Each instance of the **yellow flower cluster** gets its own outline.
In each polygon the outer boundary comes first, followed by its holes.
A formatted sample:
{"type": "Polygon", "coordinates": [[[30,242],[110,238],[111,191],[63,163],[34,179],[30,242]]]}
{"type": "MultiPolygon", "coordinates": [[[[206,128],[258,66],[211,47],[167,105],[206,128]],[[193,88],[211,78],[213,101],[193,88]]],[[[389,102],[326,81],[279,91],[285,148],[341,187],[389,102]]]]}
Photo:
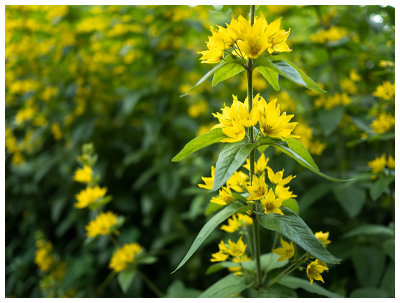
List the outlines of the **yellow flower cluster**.
{"type": "Polygon", "coordinates": [[[373,94],[375,96],[384,100],[385,100],[389,101],[394,99],[395,95],[395,84],[388,81],[384,81],[381,85],[378,86],[373,94]]]}
{"type": "Polygon", "coordinates": [[[136,256],[142,251],[142,247],[139,244],[135,243],[129,243],[131,244],[126,244],[115,251],[111,259],[109,266],[112,269],[116,272],[118,272],[122,271],[127,268],[127,266],[133,263],[135,259],[136,256]]]}
{"type": "Polygon", "coordinates": [[[343,38],[348,34],[346,29],[334,26],[333,26],[326,30],[320,30],[316,33],[311,35],[311,41],[317,43],[323,43],[337,41],[343,38]]]}
{"type": "Polygon", "coordinates": [[[48,241],[41,239],[42,240],[37,240],[36,243],[37,249],[35,255],[35,262],[40,269],[40,270],[44,272],[48,272],[51,270],[54,263],[53,252],[53,245],[48,241]]]}
{"type": "Polygon", "coordinates": [[[377,157],[373,160],[368,162],[368,164],[374,174],[377,174],[381,172],[386,167],[393,170],[395,169],[395,159],[390,154],[387,159],[386,156],[386,154],[383,154],[379,157],[377,157]]]}
{"type": "Polygon", "coordinates": [[[326,96],[322,95],[318,98],[316,99],[314,103],[317,108],[322,107],[326,109],[331,109],[337,106],[342,105],[346,105],[350,104],[352,100],[351,99],[346,93],[337,93],[332,96],[326,96]]]}
{"type": "Polygon", "coordinates": [[[74,205],[74,207],[79,208],[85,208],[91,206],[93,206],[99,199],[104,197],[108,188],[104,187],[102,188],[97,185],[93,187],[88,187],[83,190],[82,190],[76,195],[75,196],[77,200],[77,201],[74,205]]]}
{"type": "Polygon", "coordinates": [[[203,63],[207,63],[211,64],[220,62],[224,57],[225,51],[231,48],[234,54],[244,59],[249,58],[257,58],[267,50],[269,54],[280,52],[290,52],[291,50],[286,43],[290,31],[280,30],[281,19],[276,20],[269,25],[265,18],[262,14],[260,17],[256,17],[253,25],[250,25],[249,21],[242,16],[232,19],[230,24],[226,24],[227,28],[220,26],[216,29],[211,26],[211,35],[206,43],[208,50],[199,52],[202,56],[200,59],[203,63]]]}
{"type": "Polygon", "coordinates": [[[390,113],[381,113],[377,118],[377,119],[372,122],[370,126],[373,132],[380,134],[384,133],[392,129],[395,125],[395,117],[390,113]]]}
{"type": "Polygon", "coordinates": [[[261,134],[274,138],[284,139],[282,138],[297,137],[291,133],[296,126],[298,122],[289,122],[293,117],[295,115],[288,115],[284,111],[281,115],[280,106],[276,104],[277,98],[267,103],[265,99],[258,94],[253,98],[253,106],[250,112],[247,97],[244,102],[240,102],[233,94],[233,103],[230,107],[224,106],[221,113],[212,114],[221,122],[214,127],[217,128],[222,128],[223,133],[228,137],[221,140],[221,142],[237,142],[243,140],[246,134],[245,127],[248,128],[259,124],[261,134]]]}
{"type": "Polygon", "coordinates": [[[229,233],[233,233],[241,228],[245,226],[251,225],[253,224],[253,220],[249,216],[244,214],[238,213],[239,214],[235,214],[230,218],[228,220],[228,225],[222,225],[220,229],[224,231],[229,233]]]}
{"type": "Polygon", "coordinates": [[[75,172],[73,178],[74,181],[82,183],[90,183],[92,180],[93,175],[92,170],[92,168],[88,165],[84,165],[83,168],[78,168],[75,172]]]}
{"type": "Polygon", "coordinates": [[[195,118],[203,114],[206,114],[208,111],[208,106],[207,102],[203,101],[200,101],[200,102],[190,105],[188,109],[188,113],[190,117],[195,118]]]}
{"type": "MultiPolygon", "coordinates": [[[[84,228],[87,230],[87,237],[95,237],[99,235],[107,235],[111,234],[111,228],[117,223],[118,217],[118,216],[110,211],[106,212],[103,212],[98,215],[95,220],[90,221],[88,225],[84,228]]],[[[114,233],[118,234],[118,230],[115,230],[114,233]]]]}

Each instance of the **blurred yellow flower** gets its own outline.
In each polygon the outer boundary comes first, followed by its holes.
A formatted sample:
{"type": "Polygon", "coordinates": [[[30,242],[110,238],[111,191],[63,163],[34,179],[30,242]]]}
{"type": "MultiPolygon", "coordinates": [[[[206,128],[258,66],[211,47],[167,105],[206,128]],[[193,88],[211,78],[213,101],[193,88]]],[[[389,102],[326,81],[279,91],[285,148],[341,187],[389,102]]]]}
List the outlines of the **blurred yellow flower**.
{"type": "Polygon", "coordinates": [[[381,85],[377,87],[375,93],[374,91],[373,95],[384,100],[388,100],[387,101],[394,99],[395,95],[395,86],[394,82],[393,84],[388,81],[384,81],[381,85]]]}
{"type": "Polygon", "coordinates": [[[393,155],[389,155],[388,158],[387,163],[387,167],[394,170],[395,168],[395,159],[391,156],[393,155]]]}
{"type": "Polygon", "coordinates": [[[331,242],[332,241],[328,240],[329,236],[329,232],[322,233],[324,232],[320,231],[315,233],[315,237],[325,246],[331,243],[331,242]]]}
{"type": "Polygon", "coordinates": [[[347,30],[343,28],[333,26],[326,30],[320,30],[316,33],[311,35],[311,41],[315,42],[316,43],[321,43],[337,41],[343,38],[347,35],[347,30]]]}
{"type": "Polygon", "coordinates": [[[96,203],[98,199],[102,198],[106,194],[107,188],[103,187],[103,188],[98,187],[100,186],[95,186],[93,187],[87,187],[86,189],[82,190],[76,195],[75,196],[77,200],[77,201],[74,205],[75,208],[84,208],[92,205],[96,203]]]}
{"type": "Polygon", "coordinates": [[[133,263],[136,255],[137,255],[142,251],[142,247],[139,244],[135,243],[129,243],[131,244],[126,244],[115,251],[111,259],[109,266],[112,269],[116,272],[118,272],[122,271],[127,268],[128,265],[133,263]]]}
{"type": "MultiPolygon", "coordinates": [[[[111,228],[117,223],[118,217],[118,216],[110,211],[106,212],[103,212],[99,214],[96,218],[96,219],[90,221],[88,225],[85,228],[87,232],[87,237],[95,237],[99,235],[107,235],[111,233],[111,228]]],[[[119,233],[116,230],[115,233],[119,233]]]]}
{"type": "Polygon", "coordinates": [[[391,129],[395,126],[395,117],[390,113],[381,113],[371,124],[370,126],[373,132],[380,134],[384,133],[391,129]]]}
{"type": "Polygon", "coordinates": [[[329,270],[327,266],[326,267],[326,263],[318,259],[316,259],[316,260],[308,264],[306,271],[307,275],[310,280],[310,285],[312,284],[314,280],[318,280],[324,283],[324,281],[321,275],[321,274],[323,271],[327,271],[329,270]]]}
{"type": "Polygon", "coordinates": [[[278,260],[278,262],[284,261],[289,259],[293,257],[295,250],[294,251],[294,246],[292,241],[289,243],[283,240],[282,236],[280,239],[281,247],[277,248],[272,250],[272,252],[279,255],[280,257],[278,260]]]}
{"type": "Polygon", "coordinates": [[[208,112],[208,106],[207,102],[203,101],[196,103],[189,106],[188,111],[189,116],[193,118],[195,118],[199,116],[208,112]]]}
{"type": "Polygon", "coordinates": [[[368,162],[368,164],[370,167],[372,171],[372,172],[376,174],[380,172],[385,168],[386,164],[386,156],[387,155],[383,154],[379,157],[377,157],[373,160],[368,162]]]}
{"type": "Polygon", "coordinates": [[[51,131],[55,140],[60,140],[62,137],[62,132],[59,124],[57,123],[53,123],[51,126],[51,131]]]}
{"type": "Polygon", "coordinates": [[[226,232],[231,233],[235,232],[236,231],[242,227],[248,225],[252,225],[253,221],[249,216],[244,214],[238,213],[239,214],[235,214],[230,218],[228,220],[228,225],[222,225],[220,229],[226,232]]]}
{"type": "Polygon", "coordinates": [[[92,175],[93,175],[91,166],[85,165],[84,164],[83,168],[78,168],[75,172],[73,178],[74,181],[82,183],[90,183],[92,180],[92,175]]]}
{"type": "Polygon", "coordinates": [[[36,243],[37,249],[35,255],[35,262],[40,269],[44,272],[46,272],[50,271],[54,263],[53,254],[52,256],[53,245],[49,242],[45,240],[37,240],[36,243]]]}

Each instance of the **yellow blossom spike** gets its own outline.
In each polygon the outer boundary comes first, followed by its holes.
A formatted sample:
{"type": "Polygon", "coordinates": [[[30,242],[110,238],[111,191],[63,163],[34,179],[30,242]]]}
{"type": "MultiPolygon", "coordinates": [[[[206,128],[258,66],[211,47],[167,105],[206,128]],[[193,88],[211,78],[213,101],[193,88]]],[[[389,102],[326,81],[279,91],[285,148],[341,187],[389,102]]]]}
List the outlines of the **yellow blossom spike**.
{"type": "Polygon", "coordinates": [[[106,187],[100,188],[99,186],[95,186],[93,187],[87,187],[86,189],[82,190],[76,195],[75,196],[77,200],[77,201],[74,205],[75,208],[84,208],[90,206],[94,204],[101,198],[106,194],[107,189],[106,187]]]}
{"type": "MultiPolygon", "coordinates": [[[[111,232],[111,228],[117,223],[118,217],[118,216],[110,211],[104,213],[104,212],[99,214],[94,220],[90,221],[88,225],[84,228],[87,230],[87,237],[95,237],[99,235],[109,235],[111,232]]],[[[118,234],[118,230],[114,232],[118,234]]]]}
{"type": "Polygon", "coordinates": [[[234,257],[238,257],[242,256],[245,252],[247,245],[243,243],[242,237],[242,235],[236,243],[231,241],[229,238],[228,243],[228,251],[227,251],[230,255],[234,257]]]}
{"type": "Polygon", "coordinates": [[[73,179],[74,181],[82,183],[90,183],[92,180],[92,169],[90,166],[86,165],[83,166],[85,167],[77,169],[74,174],[73,179]]]}
{"type": "Polygon", "coordinates": [[[115,251],[111,259],[109,266],[112,269],[116,272],[118,272],[122,271],[127,268],[128,265],[134,262],[136,255],[137,255],[142,251],[142,247],[139,244],[135,243],[129,243],[131,244],[126,244],[115,251]]]}
{"type": "Polygon", "coordinates": [[[390,154],[388,157],[387,163],[387,167],[394,170],[395,168],[395,160],[390,154]]]}
{"type": "Polygon", "coordinates": [[[289,259],[293,257],[295,252],[293,243],[291,240],[290,244],[282,239],[282,236],[280,239],[281,247],[277,248],[272,250],[272,252],[279,255],[280,256],[278,260],[278,262],[284,261],[289,259]]]}

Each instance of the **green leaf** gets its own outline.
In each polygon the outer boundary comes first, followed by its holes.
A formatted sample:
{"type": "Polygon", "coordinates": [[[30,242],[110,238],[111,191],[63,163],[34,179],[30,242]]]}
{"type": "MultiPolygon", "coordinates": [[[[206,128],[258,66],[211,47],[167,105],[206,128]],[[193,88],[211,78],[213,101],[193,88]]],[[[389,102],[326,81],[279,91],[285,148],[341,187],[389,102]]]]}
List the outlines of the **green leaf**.
{"type": "Polygon", "coordinates": [[[201,291],[196,289],[190,288],[186,288],[182,281],[178,280],[175,280],[168,288],[166,295],[167,298],[197,298],[201,293],[201,291]]]}
{"type": "Polygon", "coordinates": [[[256,68],[267,81],[273,88],[275,91],[279,91],[280,90],[279,83],[279,74],[277,70],[273,68],[266,66],[259,66],[256,68]]]}
{"type": "Polygon", "coordinates": [[[247,158],[252,150],[257,146],[253,143],[246,143],[242,141],[241,142],[229,143],[225,145],[223,149],[220,153],[217,161],[215,171],[215,175],[213,187],[210,191],[215,191],[225,184],[225,183],[243,163],[247,158]]]}
{"type": "MultiPolygon", "coordinates": [[[[262,137],[258,142],[259,145],[269,145],[274,147],[286,154],[295,160],[304,167],[312,171],[322,177],[329,180],[336,182],[347,182],[353,179],[339,179],[331,177],[321,172],[316,165],[314,161],[308,162],[311,159],[305,160],[301,155],[294,151],[289,147],[284,145],[284,143],[279,141],[279,142],[275,141],[268,137],[262,137]]],[[[307,158],[304,151],[303,151],[296,142],[296,147],[299,148],[299,152],[300,152],[307,158]]],[[[292,145],[294,141],[291,141],[292,145]]],[[[311,156],[310,157],[312,160],[311,156]]]]}
{"type": "Polygon", "coordinates": [[[392,263],[391,261],[387,266],[386,268],[387,268],[385,273],[382,279],[380,286],[380,288],[384,290],[388,293],[390,297],[394,297],[395,295],[395,269],[394,258],[392,263]]]}
{"type": "Polygon", "coordinates": [[[355,269],[356,275],[360,283],[364,287],[373,287],[377,286],[380,280],[384,270],[385,260],[386,259],[385,255],[382,251],[382,248],[369,245],[370,246],[364,245],[366,246],[358,246],[352,249],[352,259],[353,265],[355,269]]]}
{"type": "Polygon", "coordinates": [[[291,210],[297,214],[299,213],[299,206],[296,200],[294,199],[289,199],[287,200],[286,200],[282,202],[282,206],[289,208],[291,210]]]}
{"type": "Polygon", "coordinates": [[[339,203],[349,216],[351,218],[352,218],[359,214],[366,200],[366,195],[365,190],[353,184],[341,184],[343,185],[338,185],[334,187],[333,191],[334,195],[339,203]]]}
{"type": "Polygon", "coordinates": [[[201,135],[193,139],[187,143],[184,147],[171,161],[174,162],[178,162],[182,160],[192,153],[212,144],[220,142],[223,138],[226,138],[226,135],[223,133],[221,128],[217,128],[212,130],[208,133],[201,135]]]}
{"type": "Polygon", "coordinates": [[[332,185],[329,183],[330,184],[324,183],[320,184],[319,184],[312,188],[307,190],[305,194],[303,194],[299,202],[301,212],[307,209],[313,204],[325,195],[331,190],[332,185]]]}
{"type": "Polygon", "coordinates": [[[378,288],[374,288],[370,287],[372,288],[360,288],[355,290],[351,293],[349,297],[352,298],[385,298],[389,297],[385,290],[378,288]]]}
{"type": "Polygon", "coordinates": [[[156,262],[157,260],[158,259],[154,256],[150,255],[142,255],[144,256],[137,257],[135,260],[136,263],[141,264],[152,264],[156,262]]]}
{"type": "Polygon", "coordinates": [[[394,237],[393,239],[389,239],[384,242],[383,247],[384,252],[394,261],[395,261],[395,242],[394,237]]]}
{"type": "Polygon", "coordinates": [[[370,194],[372,198],[374,201],[378,199],[385,191],[394,180],[394,176],[389,176],[387,177],[382,177],[380,178],[376,181],[375,182],[370,189],[370,194]]]}
{"type": "Polygon", "coordinates": [[[192,90],[196,88],[200,85],[207,79],[212,75],[218,70],[222,67],[228,63],[225,62],[221,62],[213,68],[208,72],[193,86],[184,94],[180,95],[180,97],[183,97],[188,95],[192,90]]]}
{"type": "Polygon", "coordinates": [[[335,106],[337,107],[327,110],[320,110],[318,113],[318,119],[321,125],[323,131],[326,136],[329,136],[337,127],[343,116],[344,112],[344,107],[342,106],[335,106]]]}
{"type": "Polygon", "coordinates": [[[393,236],[394,238],[394,231],[392,228],[382,225],[368,224],[366,225],[360,226],[343,235],[343,238],[348,238],[362,235],[362,236],[366,235],[371,236],[380,235],[393,236]]]}
{"type": "Polygon", "coordinates": [[[126,293],[128,290],[136,273],[135,269],[128,269],[119,273],[117,277],[118,282],[123,292],[126,293]]]}
{"type": "Polygon", "coordinates": [[[206,210],[205,215],[207,216],[213,213],[223,207],[225,205],[215,204],[217,203],[212,203],[210,202],[206,210]]]}
{"type": "Polygon", "coordinates": [[[305,87],[309,89],[321,93],[326,92],[323,90],[308,76],[298,67],[292,62],[288,60],[284,59],[284,60],[273,61],[272,63],[277,69],[281,75],[297,84],[305,87]]]}
{"type": "Polygon", "coordinates": [[[251,286],[252,282],[246,282],[245,278],[240,276],[232,275],[228,275],[218,281],[212,285],[201,294],[198,298],[223,298],[230,297],[243,291],[251,286]]]}
{"type": "Polygon", "coordinates": [[[210,219],[203,227],[198,234],[190,248],[183,259],[172,273],[173,273],[183,266],[187,261],[195,252],[199,247],[207,238],[216,227],[225,220],[235,213],[249,207],[244,205],[238,202],[236,202],[229,205],[224,208],[210,219]]]}
{"type": "Polygon", "coordinates": [[[239,73],[245,70],[245,69],[241,64],[233,62],[234,63],[228,63],[224,65],[215,72],[212,82],[212,86],[214,87],[215,86],[220,82],[230,78],[239,73]]]}
{"type": "Polygon", "coordinates": [[[275,231],[288,238],[304,249],[307,252],[313,256],[327,263],[336,264],[340,263],[340,259],[337,258],[330,254],[318,239],[314,235],[310,229],[302,219],[295,213],[288,208],[282,207],[281,209],[284,215],[274,214],[274,213],[258,215],[260,225],[266,229],[275,231]]]}
{"type": "Polygon", "coordinates": [[[306,280],[299,278],[291,276],[285,276],[276,283],[295,289],[301,288],[309,292],[317,294],[323,296],[331,298],[339,298],[343,297],[338,294],[325,289],[319,285],[315,283],[314,283],[310,285],[310,282],[306,280]]]}
{"type": "Polygon", "coordinates": [[[308,151],[300,140],[293,138],[285,138],[284,140],[288,145],[290,149],[296,153],[308,163],[316,170],[319,170],[316,164],[308,151]]]}

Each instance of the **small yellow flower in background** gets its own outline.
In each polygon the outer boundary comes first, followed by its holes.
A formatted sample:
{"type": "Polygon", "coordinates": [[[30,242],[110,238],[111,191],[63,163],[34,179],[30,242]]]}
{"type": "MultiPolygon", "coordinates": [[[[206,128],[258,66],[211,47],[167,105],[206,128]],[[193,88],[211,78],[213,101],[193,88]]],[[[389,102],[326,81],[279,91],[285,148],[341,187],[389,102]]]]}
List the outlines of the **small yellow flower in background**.
{"type": "Polygon", "coordinates": [[[86,165],[83,166],[85,167],[77,169],[74,174],[73,179],[74,181],[82,183],[90,183],[92,180],[92,169],[90,166],[86,165]]]}
{"type": "Polygon", "coordinates": [[[199,116],[208,112],[208,106],[207,102],[203,101],[202,101],[195,104],[190,105],[188,109],[188,113],[190,117],[195,118],[199,116]]]}
{"type": "MultiPolygon", "coordinates": [[[[104,213],[104,212],[99,214],[94,220],[90,221],[88,225],[84,228],[87,230],[87,237],[95,237],[99,235],[107,235],[111,233],[111,227],[115,225],[117,223],[118,217],[118,216],[110,211],[109,211],[104,213]]],[[[116,234],[119,231],[115,231],[116,234]]]]}
{"type": "Polygon", "coordinates": [[[389,154],[387,161],[387,167],[394,170],[395,168],[395,159],[390,155],[389,154]]]}
{"type": "Polygon", "coordinates": [[[349,76],[352,81],[357,82],[361,81],[361,77],[357,72],[355,69],[352,69],[350,72],[349,76]]]}
{"type": "Polygon", "coordinates": [[[353,94],[357,93],[357,87],[353,80],[347,78],[343,78],[340,82],[340,86],[343,91],[349,93],[349,94],[353,94]]]}
{"type": "Polygon", "coordinates": [[[77,201],[74,205],[75,208],[84,208],[89,206],[95,203],[98,199],[102,198],[106,194],[107,188],[103,187],[103,188],[98,187],[100,186],[96,186],[94,187],[87,187],[86,189],[82,190],[76,195],[75,196],[77,200],[77,201]]]}
{"type": "Polygon", "coordinates": [[[385,168],[386,164],[386,155],[384,154],[379,157],[377,157],[373,160],[368,162],[368,164],[370,167],[372,171],[372,172],[376,174],[380,172],[385,168]]]}
{"type": "Polygon", "coordinates": [[[48,241],[42,240],[37,240],[36,243],[37,249],[35,255],[35,263],[37,264],[41,271],[46,272],[50,271],[54,263],[54,261],[52,253],[53,248],[52,244],[48,241]]]}
{"type": "Polygon", "coordinates": [[[244,173],[239,171],[239,172],[236,171],[230,178],[227,182],[227,186],[237,192],[243,192],[246,187],[246,182],[247,182],[249,178],[247,174],[244,173]]]}
{"type": "Polygon", "coordinates": [[[324,281],[321,275],[322,272],[324,271],[328,271],[329,269],[326,265],[326,263],[318,259],[316,259],[316,260],[308,264],[306,271],[307,275],[310,280],[310,285],[312,284],[315,279],[324,283],[324,281]]]}
{"type": "Polygon", "coordinates": [[[212,258],[209,260],[212,262],[222,262],[226,260],[229,256],[229,254],[224,254],[223,252],[219,251],[219,252],[212,254],[212,258]]]}
{"type": "Polygon", "coordinates": [[[284,112],[287,111],[294,113],[296,110],[297,105],[296,104],[287,91],[281,91],[277,96],[277,101],[280,106],[280,110],[284,112]]]}
{"type": "Polygon", "coordinates": [[[266,197],[261,199],[260,201],[263,206],[264,206],[265,210],[265,214],[274,213],[282,215],[284,215],[280,208],[284,200],[276,197],[274,192],[273,189],[270,189],[267,194],[266,197]]]}
{"type": "Polygon", "coordinates": [[[233,198],[232,193],[229,187],[222,187],[219,191],[219,195],[211,199],[210,202],[213,203],[221,205],[226,205],[233,202],[234,199],[233,198]]]}
{"type": "Polygon", "coordinates": [[[333,26],[326,30],[320,30],[316,33],[312,35],[311,36],[311,41],[315,42],[316,43],[323,43],[331,41],[337,41],[343,38],[347,35],[347,30],[343,28],[333,26]]]}
{"type": "Polygon", "coordinates": [[[395,86],[394,82],[393,84],[388,81],[384,81],[381,85],[376,88],[376,91],[372,94],[375,96],[384,100],[389,100],[387,101],[394,99],[395,93],[395,86]]]}
{"type": "Polygon", "coordinates": [[[320,231],[315,233],[315,237],[325,246],[331,243],[331,242],[332,241],[328,240],[329,236],[329,232],[322,233],[324,232],[320,231]]]}
{"type": "Polygon", "coordinates": [[[394,62],[393,61],[381,60],[380,59],[379,66],[380,67],[392,67],[394,66],[394,62]]]}
{"type": "Polygon", "coordinates": [[[322,143],[321,141],[317,140],[316,139],[313,143],[312,141],[309,147],[309,151],[311,154],[320,155],[321,155],[323,151],[326,147],[326,143],[322,143]]]}
{"type": "Polygon", "coordinates": [[[370,126],[373,131],[378,134],[381,134],[386,132],[392,128],[395,124],[395,118],[392,114],[388,113],[381,113],[377,118],[377,119],[372,122],[370,126]]]}
{"type": "Polygon", "coordinates": [[[55,140],[60,140],[62,137],[62,131],[59,124],[57,123],[53,123],[51,126],[51,131],[55,140]]]}
{"type": "Polygon", "coordinates": [[[317,108],[322,107],[326,109],[331,109],[337,106],[342,105],[346,105],[351,104],[352,100],[347,94],[347,93],[337,93],[332,96],[328,96],[322,95],[317,98],[314,103],[317,108]]]}
{"type": "MultiPolygon", "coordinates": [[[[265,156],[263,152],[257,161],[254,166],[254,173],[257,174],[261,174],[267,167],[268,161],[269,163],[269,158],[265,158],[265,156]]],[[[246,164],[242,166],[249,171],[250,171],[250,160],[248,159],[246,159],[246,164]]]]}
{"type": "Polygon", "coordinates": [[[280,171],[279,171],[276,173],[274,173],[272,169],[269,167],[267,167],[268,177],[271,183],[283,186],[287,184],[293,179],[296,177],[291,175],[283,179],[283,174],[284,170],[280,171]]]}
{"type": "MultiPolygon", "coordinates": [[[[251,258],[249,257],[245,254],[241,255],[243,256],[237,257],[235,257],[231,260],[236,263],[240,263],[244,262],[251,261],[251,258]]],[[[235,275],[241,276],[243,274],[242,269],[241,267],[227,267],[229,268],[227,269],[235,275]]]]}
{"type": "Polygon", "coordinates": [[[238,214],[234,214],[231,219],[230,217],[228,220],[228,225],[222,225],[220,229],[226,232],[231,233],[235,232],[236,231],[242,227],[247,225],[251,225],[254,223],[253,222],[252,218],[247,215],[239,213],[238,214]]]}
{"type": "Polygon", "coordinates": [[[119,272],[127,268],[128,265],[134,262],[135,256],[141,252],[142,248],[139,244],[135,243],[129,243],[131,244],[126,244],[115,251],[111,259],[109,266],[112,269],[117,272],[119,272]]]}
{"type": "Polygon", "coordinates": [[[267,193],[268,189],[267,185],[265,181],[265,173],[262,173],[260,177],[258,178],[257,176],[253,176],[252,185],[247,185],[247,189],[250,194],[250,196],[246,199],[249,200],[259,200],[263,198],[267,193]]]}
{"type": "Polygon", "coordinates": [[[281,247],[277,248],[272,250],[272,252],[279,255],[280,256],[278,260],[278,262],[284,261],[289,259],[293,257],[295,250],[294,251],[294,246],[292,241],[289,243],[283,240],[282,237],[280,239],[281,247]]]}
{"type": "Polygon", "coordinates": [[[208,133],[212,128],[214,124],[212,123],[210,124],[206,124],[200,125],[197,132],[197,136],[201,136],[200,135],[208,133]]]}
{"type": "Polygon", "coordinates": [[[212,189],[214,181],[215,168],[213,165],[211,168],[211,177],[202,177],[202,179],[205,184],[198,184],[198,187],[208,189],[212,189]]]}
{"type": "Polygon", "coordinates": [[[261,96],[259,104],[259,110],[260,114],[259,119],[259,124],[261,132],[265,135],[267,135],[273,138],[278,138],[280,139],[294,137],[298,138],[298,136],[291,134],[294,129],[298,123],[294,122],[288,123],[295,115],[287,115],[286,112],[281,114],[279,105],[276,106],[277,98],[268,103],[261,96]]]}

